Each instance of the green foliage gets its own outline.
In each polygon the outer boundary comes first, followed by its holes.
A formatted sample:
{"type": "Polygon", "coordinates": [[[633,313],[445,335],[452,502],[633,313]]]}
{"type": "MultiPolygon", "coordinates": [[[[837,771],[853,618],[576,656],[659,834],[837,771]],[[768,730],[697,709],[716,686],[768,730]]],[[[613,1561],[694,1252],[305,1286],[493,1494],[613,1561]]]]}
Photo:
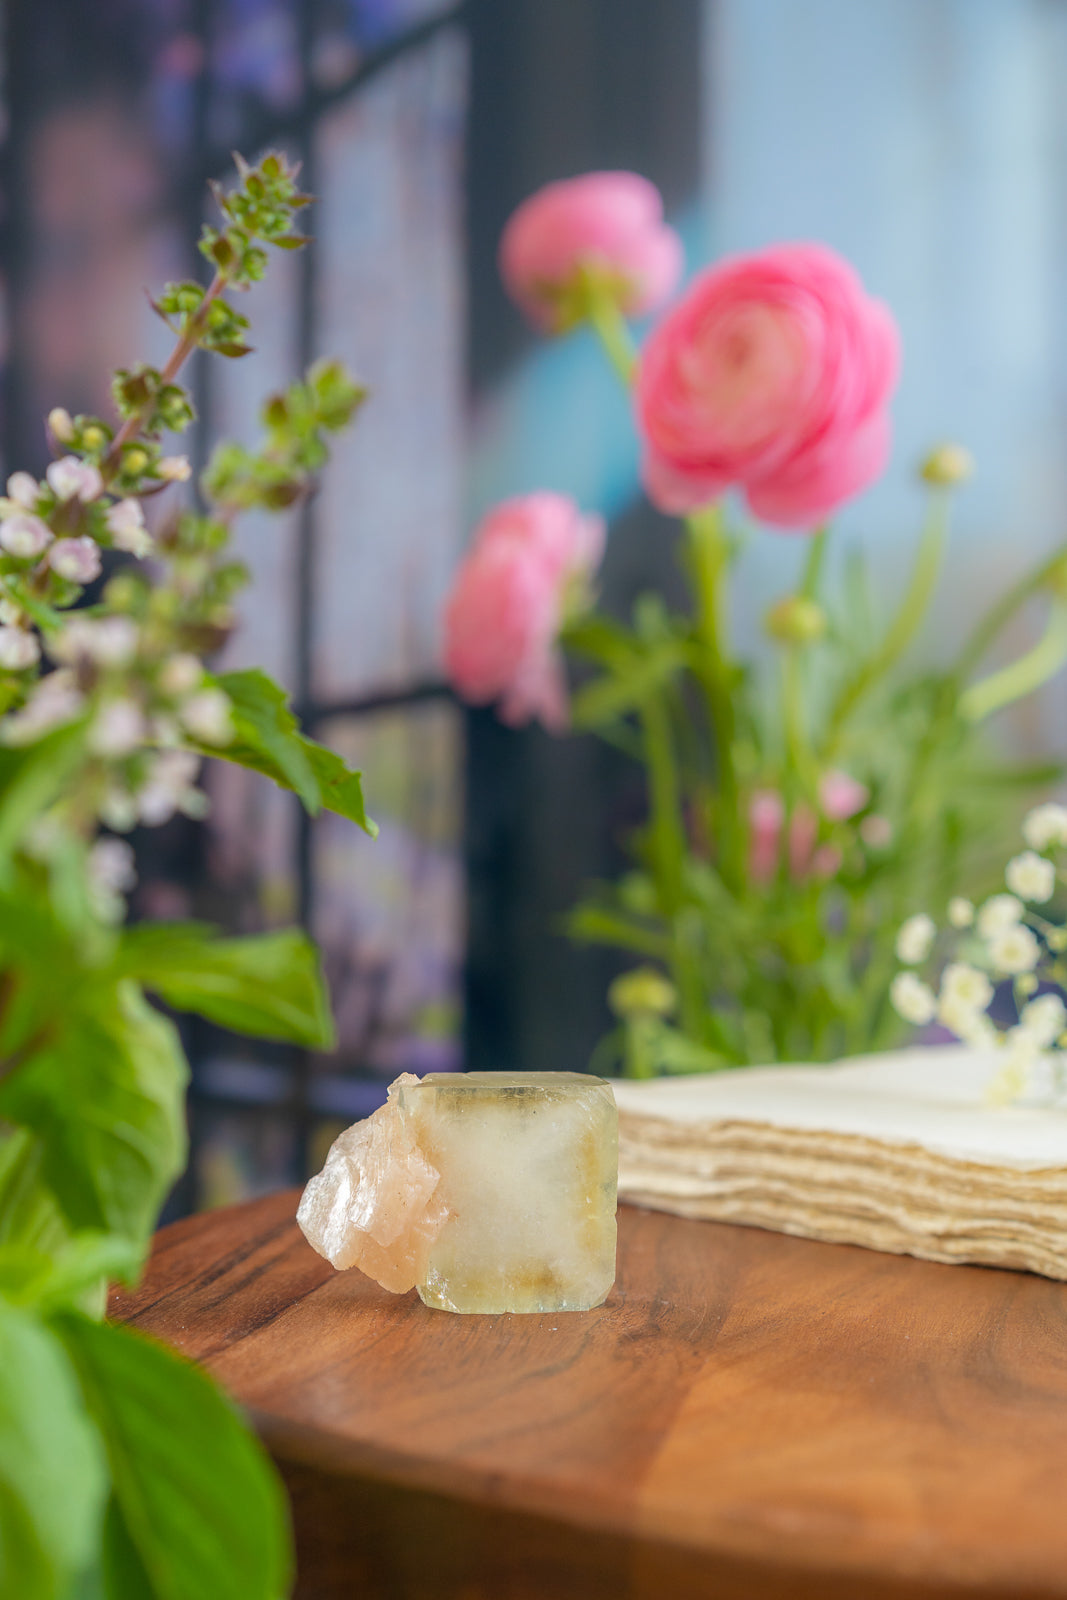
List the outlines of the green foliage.
{"type": "Polygon", "coordinates": [[[112,1488],[104,1569],[104,1594],[111,1600],[276,1600],[289,1590],[288,1507],[266,1456],[214,1383],[203,1373],[153,1341],[126,1328],[107,1326],[68,1312],[57,1324],[106,1450],[112,1488]]]}
{"type": "Polygon", "coordinates": [[[238,187],[220,197],[222,227],[205,231],[202,248],[216,269],[211,284],[169,283],[155,304],[178,340],[165,365],[135,364],[114,374],[117,425],[55,409],[47,424],[57,463],[42,483],[16,472],[0,500],[4,665],[0,665],[0,1593],[24,1600],[281,1600],[290,1583],[290,1551],[285,1500],[265,1454],[205,1375],[149,1341],[101,1322],[108,1281],[138,1278],[162,1202],[186,1160],[185,1061],[176,1027],[147,997],[241,1032],[329,1050],[335,1035],[317,950],[299,929],[234,940],[198,923],[121,926],[135,861],[121,833],[206,808],[196,781],[202,755],[251,767],[296,793],[310,813],[329,808],[371,833],[358,772],[302,733],[281,689],[260,672],[211,677],[202,661],[228,640],[247,571],[231,552],[231,523],[246,507],[279,508],[310,492],[328,456],[328,437],[349,423],[364,395],[337,362],[321,362],[263,409],[265,436],[256,449],[221,445],[205,478],[207,509],[158,517],[150,534],[140,502],[191,476],[185,457],[164,455],[160,435],[187,428],[195,413],[177,374],[193,348],[243,356],[248,322],[225,298],[263,275],[268,246],[299,247],[292,220],[307,202],[283,158],[269,154],[253,169],[240,160],[238,187]],[[120,551],[123,563],[91,607],[84,592],[101,571],[101,550],[120,551]]]}
{"type": "Polygon", "coordinates": [[[340,756],[302,735],[283,691],[258,669],[222,675],[214,680],[232,702],[236,735],[226,749],[226,759],[269,776],[275,783],[296,793],[309,813],[313,815],[323,808],[354,822],[373,837],[378,830],[365,814],[360,773],[348,768],[340,756]]]}

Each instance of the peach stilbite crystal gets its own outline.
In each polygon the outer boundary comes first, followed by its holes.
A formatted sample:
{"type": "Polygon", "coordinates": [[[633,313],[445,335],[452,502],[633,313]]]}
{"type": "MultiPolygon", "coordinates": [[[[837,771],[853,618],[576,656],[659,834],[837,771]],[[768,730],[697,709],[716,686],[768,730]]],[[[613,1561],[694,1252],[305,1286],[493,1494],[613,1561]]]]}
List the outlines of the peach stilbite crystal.
{"type": "Polygon", "coordinates": [[[332,1144],[323,1170],[307,1184],[297,1214],[298,1224],[313,1248],[339,1269],[356,1266],[390,1292],[407,1292],[422,1279],[431,1247],[448,1217],[447,1207],[435,1196],[441,1179],[437,1170],[425,1159],[397,1102],[401,1087],[420,1082],[414,1075],[404,1074],[390,1086],[387,1104],[340,1135],[332,1144]]]}

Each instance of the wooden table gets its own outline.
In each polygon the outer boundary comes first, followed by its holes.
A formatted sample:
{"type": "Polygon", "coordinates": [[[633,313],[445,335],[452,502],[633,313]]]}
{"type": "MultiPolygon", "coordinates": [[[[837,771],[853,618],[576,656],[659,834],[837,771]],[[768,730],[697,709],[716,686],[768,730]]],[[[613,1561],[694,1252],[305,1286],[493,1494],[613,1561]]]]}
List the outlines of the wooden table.
{"type": "Polygon", "coordinates": [[[160,1232],[148,1275],[136,1293],[116,1296],[112,1310],[204,1362],[250,1411],[292,1489],[304,1600],[879,1600],[885,1597],[1067,1597],[1067,1286],[1005,1271],[945,1266],[621,1208],[619,1280],[606,1306],[586,1314],[468,1318],[426,1310],[413,1295],[393,1297],[357,1273],[336,1273],[305,1244],[294,1224],[295,1192],[183,1221],[160,1232]]]}

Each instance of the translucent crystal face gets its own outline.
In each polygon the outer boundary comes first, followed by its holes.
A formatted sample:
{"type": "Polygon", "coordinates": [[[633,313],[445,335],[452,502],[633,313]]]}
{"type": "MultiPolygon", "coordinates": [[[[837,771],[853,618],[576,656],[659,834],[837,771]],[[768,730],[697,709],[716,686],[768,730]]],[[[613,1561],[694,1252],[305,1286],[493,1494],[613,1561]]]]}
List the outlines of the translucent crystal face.
{"type": "Polygon", "coordinates": [[[390,1088],[388,1105],[335,1140],[322,1173],[308,1183],[297,1217],[312,1246],[339,1267],[358,1266],[385,1287],[400,1292],[415,1286],[426,1305],[459,1312],[548,1312],[587,1309],[602,1302],[614,1282],[618,1143],[615,1099],[607,1081],[579,1074],[474,1073],[400,1077],[390,1088]]]}
{"type": "Polygon", "coordinates": [[[458,1312],[525,1312],[587,1309],[602,1302],[614,1282],[616,1238],[617,1116],[612,1090],[607,1082],[578,1073],[488,1073],[434,1074],[401,1088],[398,1101],[426,1160],[442,1174],[438,1195],[448,1216],[433,1242],[417,1289],[425,1304],[458,1312]]]}

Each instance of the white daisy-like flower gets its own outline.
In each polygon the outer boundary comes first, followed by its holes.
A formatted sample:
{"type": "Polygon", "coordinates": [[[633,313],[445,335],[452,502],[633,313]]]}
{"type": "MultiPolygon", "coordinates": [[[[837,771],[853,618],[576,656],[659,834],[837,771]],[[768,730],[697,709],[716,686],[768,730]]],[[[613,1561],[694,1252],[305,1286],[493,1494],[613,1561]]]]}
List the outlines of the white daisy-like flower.
{"type": "Polygon", "coordinates": [[[1048,993],[1031,1001],[1021,1010],[1019,1027],[1042,1048],[1048,1048],[1060,1037],[1067,1025],[1067,1008],[1059,995],[1048,993]]]}
{"type": "Polygon", "coordinates": [[[1043,856],[1029,850],[1009,860],[1005,870],[1005,879],[1011,892],[1029,903],[1044,903],[1050,899],[1055,889],[1056,873],[1054,864],[1043,856]]]}
{"type": "Polygon", "coordinates": [[[896,941],[896,952],[898,959],[908,965],[915,965],[925,960],[929,953],[936,935],[936,926],[931,918],[925,913],[919,913],[907,919],[899,930],[896,941]]]}
{"type": "Polygon", "coordinates": [[[960,995],[942,994],[938,1002],[936,1012],[937,1020],[963,1042],[976,1049],[986,1049],[995,1047],[997,1037],[995,1028],[983,1010],[970,1003],[960,995]]]}
{"type": "Polygon", "coordinates": [[[980,936],[985,939],[1020,922],[1025,909],[1022,903],[1015,895],[1002,893],[990,897],[977,912],[977,929],[980,936]]]}
{"type": "Polygon", "coordinates": [[[979,1011],[984,1011],[991,1001],[994,993],[993,987],[986,973],[966,963],[958,962],[947,965],[942,975],[940,992],[943,998],[952,998],[979,1011]]]}
{"type": "Polygon", "coordinates": [[[932,1021],[936,1011],[936,999],[932,990],[912,972],[901,972],[896,975],[890,986],[890,998],[894,1008],[903,1019],[915,1025],[923,1025],[932,1021]]]}
{"type": "Polygon", "coordinates": [[[993,934],[988,943],[990,959],[996,972],[1006,977],[1033,971],[1040,957],[1040,946],[1032,931],[1024,925],[1017,923],[1008,926],[993,934]]]}
{"type": "Polygon", "coordinates": [[[1046,802],[1031,810],[1023,821],[1022,831],[1025,842],[1035,851],[1042,851],[1054,845],[1067,845],[1067,806],[1053,802],[1046,802]]]}
{"type": "Polygon", "coordinates": [[[46,480],[59,500],[64,502],[76,498],[84,502],[92,502],[103,492],[103,479],[98,469],[92,464],[71,455],[51,463],[46,471],[46,480]]]}
{"type": "Polygon", "coordinates": [[[949,902],[947,910],[948,921],[955,929],[966,929],[974,923],[975,910],[972,902],[964,897],[957,896],[952,898],[949,902]]]}

